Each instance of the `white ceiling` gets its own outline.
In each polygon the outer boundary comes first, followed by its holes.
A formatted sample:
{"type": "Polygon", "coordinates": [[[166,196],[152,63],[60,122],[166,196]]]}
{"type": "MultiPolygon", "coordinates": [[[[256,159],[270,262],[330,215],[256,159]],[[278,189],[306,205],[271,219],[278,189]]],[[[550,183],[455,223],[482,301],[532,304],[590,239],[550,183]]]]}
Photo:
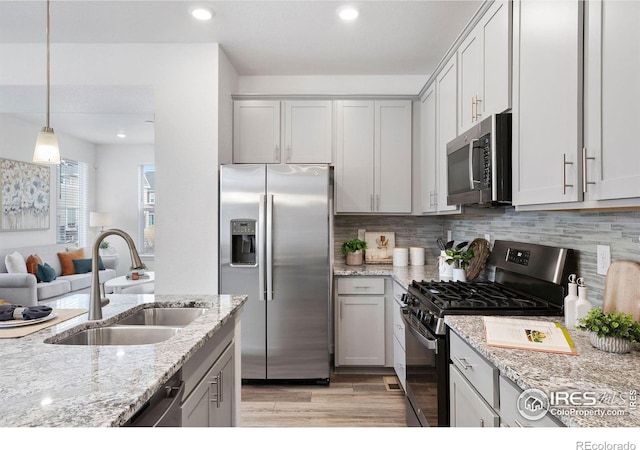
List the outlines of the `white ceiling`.
{"type": "MultiPolygon", "coordinates": [[[[258,1],[231,0],[221,1],[151,1],[51,0],[51,43],[186,43],[219,42],[240,75],[424,75],[426,80],[457,36],[482,4],[482,0],[345,1],[313,0],[281,1],[262,0],[258,1]],[[187,12],[194,5],[207,5],[216,12],[213,20],[206,23],[196,22],[187,12]],[[336,9],[346,3],[354,5],[360,10],[360,16],[354,23],[344,23],[337,17],[336,9]]],[[[0,0],[0,43],[44,43],[46,8],[43,0],[0,0]]],[[[69,110],[51,116],[57,130],[79,135],[73,129],[74,116],[78,112],[79,129],[84,130],[82,138],[101,143],[119,142],[99,131],[104,117],[92,125],[88,116],[105,109],[99,102],[112,96],[80,92],[91,97],[93,101],[83,101],[81,96],[75,95],[80,104],[65,103],[69,110]],[[68,120],[57,116],[65,114],[68,120]]],[[[142,92],[128,92],[134,96],[128,111],[122,104],[105,114],[110,116],[122,115],[121,122],[133,121],[132,125],[139,125],[150,119],[148,110],[140,110],[153,104],[152,95],[146,98],[142,92]]],[[[25,99],[43,97],[0,87],[0,112],[11,112],[12,104],[23,105],[15,111],[26,119],[38,111],[25,111],[34,108],[43,109],[38,102],[31,106],[25,99]]],[[[55,90],[52,94],[52,108],[55,103],[55,90]]],[[[60,92],[61,99],[70,92],[60,92]]],[[[40,110],[37,121],[43,121],[40,110]]]]}

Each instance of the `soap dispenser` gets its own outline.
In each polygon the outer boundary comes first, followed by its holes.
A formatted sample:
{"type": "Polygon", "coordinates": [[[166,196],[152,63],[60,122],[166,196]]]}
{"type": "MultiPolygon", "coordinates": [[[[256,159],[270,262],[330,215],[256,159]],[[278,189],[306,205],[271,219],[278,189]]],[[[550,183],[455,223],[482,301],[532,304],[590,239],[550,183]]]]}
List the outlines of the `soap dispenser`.
{"type": "Polygon", "coordinates": [[[578,299],[575,304],[575,322],[574,326],[579,324],[579,320],[587,315],[592,308],[592,304],[590,302],[587,297],[587,289],[584,283],[583,278],[578,278],[577,282],[578,286],[578,299]]]}
{"type": "Polygon", "coordinates": [[[576,283],[577,278],[576,274],[572,274],[567,278],[569,279],[568,288],[568,295],[564,299],[564,317],[565,327],[572,330],[575,328],[576,320],[576,303],[578,299],[578,286],[576,283]]]}

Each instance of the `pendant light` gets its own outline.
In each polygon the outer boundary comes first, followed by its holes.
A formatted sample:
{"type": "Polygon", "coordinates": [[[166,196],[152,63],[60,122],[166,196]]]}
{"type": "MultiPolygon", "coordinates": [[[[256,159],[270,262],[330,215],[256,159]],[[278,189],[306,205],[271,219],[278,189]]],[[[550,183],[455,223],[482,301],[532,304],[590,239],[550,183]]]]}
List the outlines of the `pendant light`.
{"type": "Polygon", "coordinates": [[[47,0],[46,31],[46,40],[47,62],[46,70],[47,86],[46,121],[46,126],[42,128],[38,135],[33,157],[33,162],[51,164],[60,164],[60,155],[57,138],[53,130],[50,126],[50,0],[47,0]]]}

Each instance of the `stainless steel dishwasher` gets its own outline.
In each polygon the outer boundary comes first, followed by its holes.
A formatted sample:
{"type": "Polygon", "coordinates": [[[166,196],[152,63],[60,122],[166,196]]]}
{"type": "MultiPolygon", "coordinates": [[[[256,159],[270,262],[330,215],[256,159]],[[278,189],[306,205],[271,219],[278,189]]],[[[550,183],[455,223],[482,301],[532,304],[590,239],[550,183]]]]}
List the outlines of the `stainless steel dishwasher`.
{"type": "Polygon", "coordinates": [[[168,380],[144,405],[124,426],[131,427],[182,427],[182,416],[181,405],[185,387],[181,377],[181,372],[179,371],[168,380]]]}

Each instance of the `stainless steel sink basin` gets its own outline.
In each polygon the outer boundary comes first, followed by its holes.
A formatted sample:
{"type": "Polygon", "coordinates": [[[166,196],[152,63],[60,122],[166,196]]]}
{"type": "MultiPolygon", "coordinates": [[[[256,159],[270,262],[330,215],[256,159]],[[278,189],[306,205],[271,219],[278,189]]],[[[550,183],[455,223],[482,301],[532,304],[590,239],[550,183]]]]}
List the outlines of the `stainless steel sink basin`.
{"type": "Polygon", "coordinates": [[[133,325],[156,326],[185,327],[208,310],[203,308],[148,308],[139,311],[116,322],[116,325],[133,325]]]}
{"type": "Polygon", "coordinates": [[[106,327],[89,329],[81,331],[55,343],[65,345],[94,345],[98,346],[113,345],[134,345],[155,344],[166,340],[174,336],[180,332],[181,328],[163,327],[141,327],[106,327]]]}

